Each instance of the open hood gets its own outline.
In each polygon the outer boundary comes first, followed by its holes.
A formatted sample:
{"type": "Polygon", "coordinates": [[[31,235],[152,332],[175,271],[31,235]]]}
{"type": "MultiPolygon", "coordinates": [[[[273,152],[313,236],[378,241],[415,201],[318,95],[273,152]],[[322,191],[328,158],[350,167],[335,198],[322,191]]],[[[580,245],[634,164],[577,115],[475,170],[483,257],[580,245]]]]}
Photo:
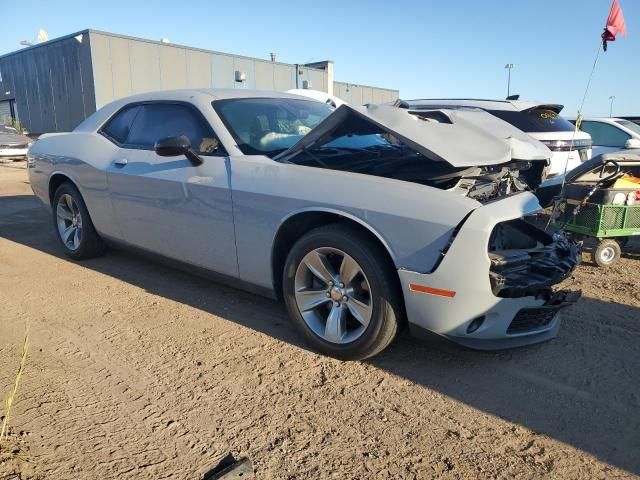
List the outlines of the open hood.
{"type": "MultiPolygon", "coordinates": [[[[458,109],[445,111],[450,119],[463,119],[469,122],[474,123],[488,133],[501,139],[509,145],[511,152],[511,156],[512,160],[533,161],[547,160],[551,158],[552,154],[548,147],[538,140],[507,122],[485,111],[478,109],[458,109]]],[[[421,115],[427,113],[422,110],[421,115]]]]}
{"type": "Polygon", "coordinates": [[[363,135],[379,133],[389,133],[413,150],[434,161],[444,161],[455,167],[470,167],[496,165],[506,163],[514,159],[523,160],[538,160],[550,158],[550,152],[541,144],[517,129],[485,112],[444,110],[424,111],[417,115],[413,114],[406,110],[387,105],[372,105],[356,107],[345,104],[339,107],[293,146],[275,157],[276,160],[285,160],[304,150],[328,143],[338,137],[349,135],[363,135]]]}

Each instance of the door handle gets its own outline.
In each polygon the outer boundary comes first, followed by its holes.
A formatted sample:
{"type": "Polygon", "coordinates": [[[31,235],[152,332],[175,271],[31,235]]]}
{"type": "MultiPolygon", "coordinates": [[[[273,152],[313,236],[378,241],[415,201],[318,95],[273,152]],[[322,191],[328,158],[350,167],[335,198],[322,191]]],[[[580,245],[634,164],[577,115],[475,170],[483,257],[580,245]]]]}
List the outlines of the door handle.
{"type": "Polygon", "coordinates": [[[115,159],[114,164],[117,166],[122,167],[126,166],[128,162],[126,158],[115,159]]]}

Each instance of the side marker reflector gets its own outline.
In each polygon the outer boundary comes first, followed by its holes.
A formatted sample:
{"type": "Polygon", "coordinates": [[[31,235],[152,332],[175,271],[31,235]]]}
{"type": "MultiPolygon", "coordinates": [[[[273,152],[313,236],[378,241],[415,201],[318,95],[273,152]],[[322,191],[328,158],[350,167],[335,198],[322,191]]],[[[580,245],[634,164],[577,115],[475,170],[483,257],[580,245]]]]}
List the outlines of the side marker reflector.
{"type": "Polygon", "coordinates": [[[434,295],[447,297],[451,298],[455,296],[457,292],[453,291],[447,290],[429,287],[427,286],[415,284],[410,284],[409,287],[412,292],[416,292],[434,295]]]}

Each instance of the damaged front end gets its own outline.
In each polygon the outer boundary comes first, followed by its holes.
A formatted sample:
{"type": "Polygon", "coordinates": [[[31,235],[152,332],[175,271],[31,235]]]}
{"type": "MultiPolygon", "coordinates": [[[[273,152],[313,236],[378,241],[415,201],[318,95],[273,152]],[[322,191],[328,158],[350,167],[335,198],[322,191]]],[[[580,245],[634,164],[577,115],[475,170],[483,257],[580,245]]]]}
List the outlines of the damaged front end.
{"type": "Polygon", "coordinates": [[[580,292],[570,292],[557,287],[557,283],[568,277],[579,262],[580,252],[577,244],[561,236],[548,235],[531,223],[534,216],[540,212],[540,206],[532,192],[524,192],[487,203],[473,210],[457,227],[455,235],[435,268],[425,273],[399,271],[404,293],[409,325],[415,331],[426,330],[446,337],[470,348],[491,350],[524,346],[549,340],[557,336],[561,323],[560,310],[573,304],[580,296],[580,292]],[[455,292],[455,296],[448,298],[417,293],[413,285],[422,285],[455,292]]]}
{"type": "Polygon", "coordinates": [[[343,104],[290,148],[274,157],[278,161],[389,178],[416,183],[453,192],[476,200],[483,203],[515,193],[537,188],[543,177],[551,153],[546,147],[512,126],[483,111],[453,111],[445,110],[413,112],[386,105],[372,105],[356,108],[343,104]]]}
{"type": "Polygon", "coordinates": [[[578,291],[572,292],[563,290],[554,292],[552,288],[570,275],[580,261],[581,249],[578,243],[568,238],[561,232],[551,235],[522,219],[518,219],[496,224],[489,241],[490,272],[489,277],[492,291],[495,296],[505,298],[533,297],[544,300],[544,305],[521,309],[508,327],[507,334],[516,334],[543,327],[550,323],[559,310],[573,304],[582,294],[578,291]]]}

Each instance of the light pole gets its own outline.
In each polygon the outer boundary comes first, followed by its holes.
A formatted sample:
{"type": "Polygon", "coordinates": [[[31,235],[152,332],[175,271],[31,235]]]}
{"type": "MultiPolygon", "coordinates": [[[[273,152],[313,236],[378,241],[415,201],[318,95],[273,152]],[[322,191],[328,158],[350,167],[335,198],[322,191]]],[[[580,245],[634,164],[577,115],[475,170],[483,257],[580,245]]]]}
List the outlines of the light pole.
{"type": "Polygon", "coordinates": [[[508,78],[507,93],[507,97],[511,96],[510,95],[510,80],[512,67],[513,69],[515,64],[509,63],[505,65],[505,68],[508,69],[508,78]]]}
{"type": "Polygon", "coordinates": [[[613,105],[614,99],[616,98],[615,96],[611,96],[609,97],[610,103],[610,113],[609,117],[611,118],[612,117],[613,105]]]}

